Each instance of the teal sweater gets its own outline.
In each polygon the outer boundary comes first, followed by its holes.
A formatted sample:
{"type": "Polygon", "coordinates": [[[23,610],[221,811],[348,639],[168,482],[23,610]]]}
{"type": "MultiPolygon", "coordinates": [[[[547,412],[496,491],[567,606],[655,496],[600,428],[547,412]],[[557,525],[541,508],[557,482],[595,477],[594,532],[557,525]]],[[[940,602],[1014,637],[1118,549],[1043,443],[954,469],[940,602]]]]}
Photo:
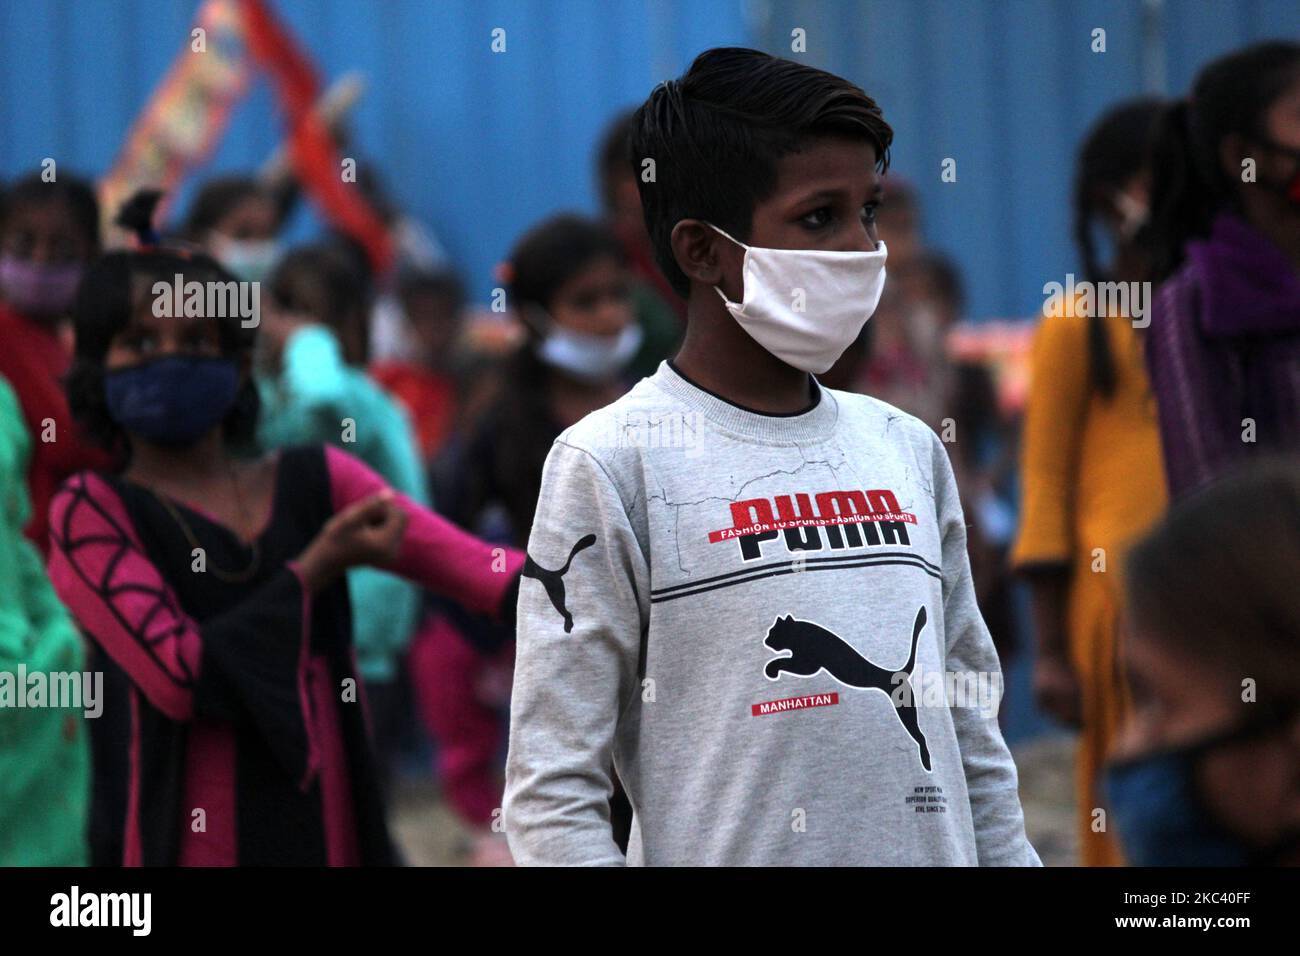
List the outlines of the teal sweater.
{"type": "Polygon", "coordinates": [[[31,443],[15,396],[7,381],[0,376],[0,866],[84,866],[87,862],[86,826],[90,791],[90,760],[85,708],[17,707],[17,694],[31,689],[33,676],[82,672],[85,651],[77,627],[53,591],[36,548],[21,533],[31,511],[25,485],[31,443]],[[17,683],[21,664],[28,679],[22,688],[17,683]]]}
{"type": "MultiPolygon", "coordinates": [[[[286,345],[280,377],[259,379],[262,407],[257,437],[266,448],[315,443],[333,444],[358,457],[385,478],[392,487],[425,506],[431,501],[410,422],[401,406],[363,371],[346,364],[334,333],[315,324],[297,331],[286,345]]],[[[366,681],[390,681],[395,677],[397,660],[420,621],[421,599],[419,588],[398,577],[370,568],[357,568],[348,572],[348,587],[353,610],[354,641],[359,670],[366,681]]]]}

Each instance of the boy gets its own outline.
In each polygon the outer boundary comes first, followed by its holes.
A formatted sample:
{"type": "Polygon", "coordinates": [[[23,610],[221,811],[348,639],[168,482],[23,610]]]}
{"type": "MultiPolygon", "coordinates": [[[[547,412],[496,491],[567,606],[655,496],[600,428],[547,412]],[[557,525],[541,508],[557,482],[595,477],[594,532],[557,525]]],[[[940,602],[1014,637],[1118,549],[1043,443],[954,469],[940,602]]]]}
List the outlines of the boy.
{"type": "Polygon", "coordinates": [[[636,812],[626,862],[650,865],[1039,864],[1024,834],[1014,768],[989,701],[944,702],[945,671],[961,685],[1001,686],[997,658],[974,600],[957,489],[940,439],[917,420],[871,398],[826,390],[815,381],[859,335],[881,292],[886,250],[874,237],[874,216],[892,133],[872,99],[839,77],[750,50],[717,48],[698,57],[684,78],[659,86],[637,113],[631,153],[658,262],[688,305],[688,330],[679,355],[621,399],[562,433],[548,457],[522,584],[505,817],[512,852],[521,864],[618,864],[625,861],[612,838],[607,804],[615,768],[636,812]]]}

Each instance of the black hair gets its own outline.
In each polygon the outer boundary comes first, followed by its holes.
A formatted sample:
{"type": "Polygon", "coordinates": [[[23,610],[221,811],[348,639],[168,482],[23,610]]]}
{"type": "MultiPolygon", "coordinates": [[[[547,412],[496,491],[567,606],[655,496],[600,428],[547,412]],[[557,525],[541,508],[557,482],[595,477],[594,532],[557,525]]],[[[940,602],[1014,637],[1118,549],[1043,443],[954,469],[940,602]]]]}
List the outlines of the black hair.
{"type": "Polygon", "coordinates": [[[631,138],[635,125],[636,111],[630,109],[619,114],[606,128],[601,140],[597,155],[597,183],[602,203],[607,212],[613,208],[616,197],[616,188],[619,178],[627,174],[631,165],[631,138]]]}
{"type": "MultiPolygon", "coordinates": [[[[75,336],[74,357],[65,384],[71,412],[85,429],[88,438],[110,451],[124,455],[129,452],[123,430],[109,415],[105,395],[105,357],[115,336],[126,326],[139,304],[134,295],[139,279],[149,289],[157,280],[171,283],[179,272],[185,281],[234,283],[238,280],[214,259],[200,251],[154,244],[152,217],[161,192],[143,191],[128,200],[114,222],[135,234],[143,246],[137,250],[108,252],[93,263],[80,283],[73,311],[75,336]]],[[[246,447],[253,442],[259,408],[258,394],[251,376],[244,383],[223,422],[225,438],[235,447],[246,447]]],[[[223,354],[239,359],[251,356],[256,340],[256,327],[245,328],[239,315],[217,318],[223,354]]]]}
{"type": "Polygon", "coordinates": [[[802,148],[811,137],[834,135],[869,141],[876,149],[878,170],[887,170],[893,133],[875,102],[855,84],[825,71],[745,48],[716,48],[700,54],[683,77],[658,85],[635,114],[629,157],[635,170],[647,227],[658,264],[676,292],[686,298],[691,284],[674,259],[670,239],[675,224],[686,218],[705,219],[742,240],[749,239],[754,206],[771,195],[776,186],[777,160],[802,148]],[[655,180],[647,183],[639,167],[645,159],[655,160],[655,180]]]}
{"type": "Polygon", "coordinates": [[[314,286],[321,291],[326,313],[314,317],[335,331],[343,348],[343,357],[348,364],[363,365],[368,362],[370,351],[370,287],[364,261],[351,254],[351,247],[332,237],[311,245],[292,248],[272,271],[267,285],[276,305],[291,311],[303,311],[298,299],[298,290],[304,286],[314,286]]]}
{"type": "Polygon", "coordinates": [[[67,172],[61,172],[54,181],[44,181],[40,173],[29,174],[11,183],[3,192],[3,200],[0,204],[0,231],[7,227],[9,218],[17,206],[31,204],[63,203],[71,214],[76,226],[86,240],[92,253],[97,253],[100,247],[100,221],[99,204],[93,188],[88,181],[67,172]]]}
{"type": "Polygon", "coordinates": [[[1239,179],[1224,172],[1220,159],[1220,146],[1226,137],[1234,134],[1257,141],[1268,139],[1264,117],[1276,100],[1300,78],[1300,43],[1270,40],[1218,58],[1199,73],[1189,97],[1168,108],[1158,125],[1152,152],[1153,173],[1151,238],[1154,252],[1153,281],[1162,281],[1181,265],[1187,240],[1207,235],[1216,215],[1226,209],[1239,209],[1239,179]]]}
{"type": "Polygon", "coordinates": [[[399,298],[421,294],[433,296],[447,300],[451,305],[453,312],[460,312],[464,307],[466,300],[465,287],[459,275],[449,267],[440,269],[414,269],[400,272],[397,281],[397,291],[399,298]]]}
{"type": "Polygon", "coordinates": [[[186,238],[193,242],[202,242],[208,233],[236,206],[250,198],[265,198],[274,203],[275,197],[252,176],[233,175],[213,178],[202,185],[192,201],[183,226],[183,232],[186,238]]]}
{"type": "MultiPolygon", "coordinates": [[[[1092,283],[1106,280],[1095,243],[1094,228],[1097,215],[1111,203],[1115,194],[1150,165],[1151,138],[1163,108],[1162,102],[1154,98],[1140,98],[1125,102],[1105,113],[1089,130],[1078,153],[1074,185],[1074,234],[1083,262],[1083,277],[1092,283]]],[[[1110,398],[1116,389],[1116,369],[1102,317],[1094,312],[1087,317],[1087,341],[1090,383],[1103,397],[1110,398]]],[[[1145,227],[1129,241],[1143,242],[1145,227]]]]}
{"type": "Polygon", "coordinates": [[[516,244],[510,255],[508,291],[512,307],[519,311],[527,305],[549,310],[556,292],[567,282],[596,259],[610,257],[620,262],[624,261],[624,251],[612,231],[602,223],[575,214],[562,214],[547,219],[529,230],[516,244]]]}
{"type": "Polygon", "coordinates": [[[1262,460],[1234,471],[1178,502],[1126,555],[1123,569],[1128,613],[1141,634],[1148,634],[1184,654],[1239,667],[1242,674],[1300,674],[1300,595],[1295,586],[1295,570],[1300,564],[1300,460],[1292,457],[1262,460]]]}
{"type": "Polygon", "coordinates": [[[292,308],[292,283],[304,277],[325,287],[330,313],[316,317],[331,328],[340,329],[367,311],[368,301],[358,280],[358,275],[349,258],[334,245],[324,242],[294,247],[281,259],[272,272],[269,282],[270,292],[280,306],[292,308]]]}

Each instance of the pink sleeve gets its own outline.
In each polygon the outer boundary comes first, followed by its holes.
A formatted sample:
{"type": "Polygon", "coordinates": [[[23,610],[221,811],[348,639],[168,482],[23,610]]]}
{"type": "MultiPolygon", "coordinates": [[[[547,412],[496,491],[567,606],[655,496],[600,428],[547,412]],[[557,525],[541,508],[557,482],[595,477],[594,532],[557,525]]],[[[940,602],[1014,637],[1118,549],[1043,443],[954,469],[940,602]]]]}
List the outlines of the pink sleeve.
{"type": "MultiPolygon", "coordinates": [[[[474,612],[496,614],[507,591],[524,565],[525,553],[512,548],[492,545],[466,532],[435,513],[399,493],[398,501],[410,519],[397,560],[389,569],[474,612]]],[[[338,512],[352,504],[389,487],[382,477],[356,458],[332,446],[326,446],[325,451],[331,485],[334,511],[338,512]]]]}
{"type": "Polygon", "coordinates": [[[127,673],[153,706],[173,720],[186,720],[193,716],[195,687],[199,674],[202,644],[197,624],[181,611],[173,593],[145,553],[121,501],[108,483],[89,472],[69,478],[51,502],[51,547],[48,570],[56,592],[78,622],[127,673]]]}

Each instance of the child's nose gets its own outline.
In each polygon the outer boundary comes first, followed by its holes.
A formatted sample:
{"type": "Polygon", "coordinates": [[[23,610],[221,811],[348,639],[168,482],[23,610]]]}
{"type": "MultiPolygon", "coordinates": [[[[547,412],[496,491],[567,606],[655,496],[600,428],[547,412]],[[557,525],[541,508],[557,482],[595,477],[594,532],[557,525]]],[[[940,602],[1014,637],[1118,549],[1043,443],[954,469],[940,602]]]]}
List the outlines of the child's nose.
{"type": "Polygon", "coordinates": [[[852,227],[848,230],[844,245],[840,246],[839,251],[862,252],[873,252],[878,248],[877,240],[867,226],[859,224],[852,227]]]}

